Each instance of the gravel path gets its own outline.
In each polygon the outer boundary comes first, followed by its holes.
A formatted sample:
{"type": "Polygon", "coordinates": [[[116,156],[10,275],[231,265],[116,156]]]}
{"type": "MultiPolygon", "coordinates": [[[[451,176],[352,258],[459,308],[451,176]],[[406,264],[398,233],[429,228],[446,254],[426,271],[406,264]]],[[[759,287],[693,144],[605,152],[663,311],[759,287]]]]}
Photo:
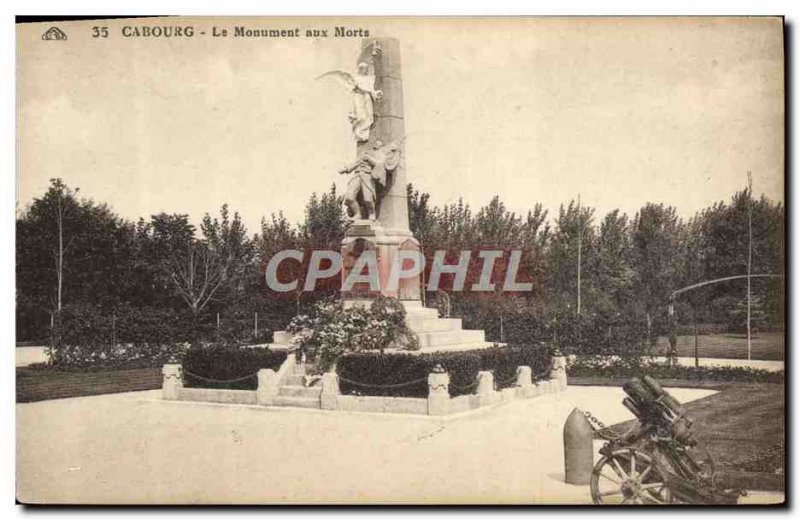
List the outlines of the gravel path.
{"type": "MultiPolygon", "coordinates": [[[[591,411],[609,425],[631,417],[621,404],[623,393],[618,387],[571,387],[561,394],[517,401],[450,419],[393,415],[359,414],[304,410],[164,402],[156,391],[57,400],[17,405],[18,445],[17,498],[24,503],[569,503],[590,503],[589,487],[568,485],[563,482],[562,425],[574,406],[591,411]]],[[[706,389],[670,389],[683,402],[714,394],[706,389]]]]}

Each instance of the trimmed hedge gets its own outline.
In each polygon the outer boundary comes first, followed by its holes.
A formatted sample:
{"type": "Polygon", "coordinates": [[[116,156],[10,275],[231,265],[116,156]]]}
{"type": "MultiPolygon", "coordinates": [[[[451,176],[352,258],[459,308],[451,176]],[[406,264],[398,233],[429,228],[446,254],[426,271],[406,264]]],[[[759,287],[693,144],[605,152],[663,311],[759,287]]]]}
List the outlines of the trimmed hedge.
{"type": "Polygon", "coordinates": [[[644,363],[639,366],[612,361],[590,359],[586,360],[576,360],[569,365],[567,371],[569,377],[600,377],[612,379],[638,377],[649,375],[656,379],[669,379],[695,381],[745,382],[756,382],[779,383],[784,382],[784,371],[774,372],[759,369],[739,367],[707,367],[669,366],[658,363],[644,363]]]}
{"type": "Polygon", "coordinates": [[[547,370],[550,365],[551,352],[542,347],[495,347],[474,351],[421,354],[384,354],[368,352],[346,354],[338,359],[336,371],[340,379],[340,391],[344,394],[379,396],[427,398],[428,392],[427,378],[436,365],[441,365],[450,375],[449,393],[452,397],[475,393],[478,371],[488,370],[494,373],[497,388],[514,386],[517,366],[530,365],[535,376],[547,370]]]}
{"type": "Polygon", "coordinates": [[[516,372],[518,366],[531,366],[533,381],[547,378],[551,364],[552,353],[548,348],[541,346],[510,346],[508,347],[498,347],[479,351],[481,358],[481,370],[487,370],[493,372],[495,387],[501,389],[514,386],[516,382],[516,372]]]}
{"type": "Polygon", "coordinates": [[[272,369],[277,371],[288,355],[284,352],[278,352],[263,348],[253,348],[222,346],[215,346],[193,346],[188,350],[183,359],[184,384],[188,387],[203,388],[218,388],[252,390],[258,389],[257,372],[261,369],[272,369]]]}

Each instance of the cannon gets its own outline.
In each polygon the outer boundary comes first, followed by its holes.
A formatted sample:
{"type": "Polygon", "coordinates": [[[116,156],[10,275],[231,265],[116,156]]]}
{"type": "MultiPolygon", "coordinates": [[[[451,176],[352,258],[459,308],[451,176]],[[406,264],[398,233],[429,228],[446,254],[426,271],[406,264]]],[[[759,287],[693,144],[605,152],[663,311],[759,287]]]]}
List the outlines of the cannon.
{"type": "Polygon", "coordinates": [[[623,386],[626,396],[621,403],[637,418],[637,423],[626,433],[610,438],[600,450],[601,457],[594,467],[590,479],[590,488],[593,502],[597,504],[735,504],[743,492],[735,489],[721,489],[717,484],[714,463],[707,451],[701,447],[692,432],[692,421],[681,404],[650,376],[628,380],[623,386]]]}

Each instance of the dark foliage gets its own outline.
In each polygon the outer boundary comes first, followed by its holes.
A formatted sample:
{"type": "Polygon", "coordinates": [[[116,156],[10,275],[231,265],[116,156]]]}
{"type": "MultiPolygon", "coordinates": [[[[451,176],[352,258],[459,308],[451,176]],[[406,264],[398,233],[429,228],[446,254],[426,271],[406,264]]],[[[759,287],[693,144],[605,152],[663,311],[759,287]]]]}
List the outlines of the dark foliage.
{"type": "Polygon", "coordinates": [[[669,379],[695,381],[746,382],[754,382],[781,383],[784,379],[784,371],[774,372],[750,368],[736,367],[696,367],[681,366],[673,367],[662,364],[642,364],[637,366],[621,361],[611,361],[589,358],[575,361],[569,365],[567,372],[570,377],[598,377],[618,379],[637,377],[648,375],[658,380],[665,380],[669,379]]]}
{"type": "Polygon", "coordinates": [[[60,369],[97,367],[112,368],[158,367],[182,353],[181,342],[186,335],[190,323],[172,309],[120,307],[112,311],[91,305],[66,305],[55,319],[51,340],[51,363],[60,369]]]}
{"type": "Polygon", "coordinates": [[[257,372],[261,369],[272,369],[277,371],[286,358],[286,353],[263,348],[255,348],[211,345],[207,346],[191,346],[183,358],[184,383],[187,387],[208,388],[219,388],[253,390],[257,388],[257,372]]]}
{"type": "Polygon", "coordinates": [[[546,379],[550,368],[552,355],[550,349],[542,344],[538,346],[516,346],[492,348],[479,351],[481,359],[481,370],[492,371],[496,388],[500,389],[514,386],[516,379],[517,366],[531,366],[533,380],[546,379]]]}
{"type": "Polygon", "coordinates": [[[513,386],[513,381],[507,381],[516,375],[517,366],[530,365],[535,376],[546,370],[550,362],[550,353],[547,349],[534,347],[495,347],[478,351],[422,354],[397,354],[355,353],[342,356],[337,363],[337,372],[340,378],[340,389],[343,394],[425,398],[428,394],[427,377],[438,364],[450,374],[450,395],[454,397],[475,392],[478,372],[483,370],[494,371],[495,380],[505,384],[499,387],[513,386]]]}

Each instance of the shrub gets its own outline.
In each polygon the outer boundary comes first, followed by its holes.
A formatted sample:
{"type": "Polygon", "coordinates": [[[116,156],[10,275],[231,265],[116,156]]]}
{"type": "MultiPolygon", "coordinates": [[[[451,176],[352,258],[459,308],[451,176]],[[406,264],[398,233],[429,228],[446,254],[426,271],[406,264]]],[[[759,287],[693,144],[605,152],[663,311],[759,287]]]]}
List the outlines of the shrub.
{"type": "Polygon", "coordinates": [[[208,346],[195,345],[188,350],[183,358],[184,382],[188,387],[209,388],[221,388],[255,390],[257,386],[257,372],[261,369],[272,369],[277,371],[286,358],[286,353],[262,348],[254,348],[212,345],[208,346]],[[242,379],[238,381],[229,382],[229,380],[242,379]]]}
{"type": "Polygon", "coordinates": [[[341,302],[323,302],[316,304],[311,315],[299,315],[292,320],[286,331],[296,334],[292,341],[295,346],[306,351],[312,358],[316,359],[318,369],[324,372],[330,369],[339,357],[346,352],[373,350],[383,351],[390,348],[405,350],[415,350],[419,348],[416,336],[406,325],[406,310],[399,300],[387,298],[377,298],[371,305],[369,309],[359,306],[344,308],[341,302]]]}
{"type": "Polygon", "coordinates": [[[340,378],[340,391],[345,394],[405,397],[427,397],[428,393],[427,377],[437,365],[441,365],[450,375],[450,396],[473,393],[477,375],[481,368],[481,357],[474,353],[465,353],[461,352],[417,355],[411,354],[362,352],[347,354],[338,359],[336,370],[340,378]],[[351,381],[364,384],[354,385],[351,381]],[[406,384],[416,380],[414,384],[406,384]]]}
{"type": "Polygon", "coordinates": [[[567,370],[570,377],[599,377],[613,379],[624,379],[649,375],[656,379],[672,379],[694,381],[745,382],[759,382],[780,383],[784,381],[784,371],[774,372],[758,369],[739,367],[707,367],[669,366],[663,363],[645,362],[636,367],[622,360],[599,357],[577,358],[570,363],[567,370]]]}
{"type": "Polygon", "coordinates": [[[499,388],[509,387],[515,384],[517,366],[531,366],[534,376],[547,373],[550,363],[550,352],[542,347],[496,347],[472,351],[423,354],[384,354],[368,352],[346,354],[338,360],[336,367],[340,380],[340,390],[345,394],[405,397],[428,397],[427,377],[437,365],[441,365],[450,375],[449,391],[452,397],[475,393],[478,372],[483,370],[492,371],[499,388]]]}
{"type": "Polygon", "coordinates": [[[533,380],[548,378],[552,355],[549,348],[542,346],[510,346],[508,347],[497,347],[478,351],[481,358],[481,369],[493,372],[495,387],[499,389],[515,386],[517,366],[531,366],[533,380]]]}

